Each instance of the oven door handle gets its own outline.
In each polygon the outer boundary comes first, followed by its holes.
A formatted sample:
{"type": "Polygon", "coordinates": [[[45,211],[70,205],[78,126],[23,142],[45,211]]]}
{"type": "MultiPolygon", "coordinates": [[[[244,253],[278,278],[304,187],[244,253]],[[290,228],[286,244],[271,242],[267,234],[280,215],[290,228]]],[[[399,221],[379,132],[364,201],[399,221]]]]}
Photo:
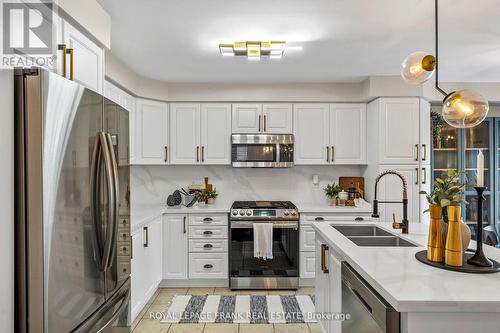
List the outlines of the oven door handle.
{"type": "Polygon", "coordinates": [[[299,225],[298,226],[298,221],[282,221],[273,223],[271,222],[258,222],[260,221],[251,222],[247,221],[243,222],[238,222],[232,221],[231,224],[231,229],[235,229],[252,228],[254,223],[271,223],[273,224],[273,228],[278,229],[278,228],[283,229],[298,229],[299,225]]]}

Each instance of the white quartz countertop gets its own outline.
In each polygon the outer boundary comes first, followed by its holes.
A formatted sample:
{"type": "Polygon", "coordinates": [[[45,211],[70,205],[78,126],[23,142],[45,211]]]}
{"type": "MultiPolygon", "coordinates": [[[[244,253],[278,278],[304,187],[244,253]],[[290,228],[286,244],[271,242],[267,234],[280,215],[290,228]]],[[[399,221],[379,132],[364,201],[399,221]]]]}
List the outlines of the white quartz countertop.
{"type": "MultiPolygon", "coordinates": [[[[331,226],[345,224],[340,222],[313,222],[313,228],[327,241],[329,248],[350,264],[374,289],[399,312],[500,312],[500,273],[486,274],[470,274],[443,270],[426,265],[414,258],[415,253],[426,248],[427,240],[427,224],[410,224],[409,234],[404,235],[399,231],[392,230],[390,223],[362,223],[366,224],[375,224],[389,231],[400,235],[404,238],[420,245],[419,247],[360,247],[356,245],[331,226]]],[[[489,246],[484,246],[484,251],[488,257],[500,261],[500,250],[489,246]]],[[[471,242],[471,247],[475,247],[475,242],[471,242]]]]}
{"type": "Polygon", "coordinates": [[[343,213],[350,214],[371,213],[372,209],[371,205],[367,207],[363,207],[343,206],[344,207],[337,206],[333,206],[325,204],[297,204],[298,209],[300,213],[343,213]]]}
{"type": "Polygon", "coordinates": [[[184,206],[180,206],[172,207],[164,206],[163,212],[166,214],[188,214],[219,213],[228,213],[232,204],[230,203],[217,203],[208,205],[202,204],[198,204],[194,206],[189,208],[184,206]]]}

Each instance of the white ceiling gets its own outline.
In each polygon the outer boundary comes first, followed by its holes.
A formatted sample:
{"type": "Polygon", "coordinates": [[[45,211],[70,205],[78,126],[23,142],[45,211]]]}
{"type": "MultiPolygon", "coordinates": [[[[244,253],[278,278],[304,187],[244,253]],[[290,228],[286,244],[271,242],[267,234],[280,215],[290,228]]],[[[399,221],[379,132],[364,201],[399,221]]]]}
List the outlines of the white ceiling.
{"type": "MultiPolygon", "coordinates": [[[[98,0],[112,17],[112,52],[140,75],[170,82],[356,82],[372,75],[398,75],[401,62],[407,54],[418,50],[434,52],[434,0],[140,0],[98,0]],[[254,62],[241,58],[222,57],[218,50],[218,43],[246,40],[286,40],[292,45],[304,47],[302,51],[287,50],[283,59],[254,62]]],[[[440,77],[443,81],[458,82],[500,82],[500,0],[440,0],[440,77]]]]}

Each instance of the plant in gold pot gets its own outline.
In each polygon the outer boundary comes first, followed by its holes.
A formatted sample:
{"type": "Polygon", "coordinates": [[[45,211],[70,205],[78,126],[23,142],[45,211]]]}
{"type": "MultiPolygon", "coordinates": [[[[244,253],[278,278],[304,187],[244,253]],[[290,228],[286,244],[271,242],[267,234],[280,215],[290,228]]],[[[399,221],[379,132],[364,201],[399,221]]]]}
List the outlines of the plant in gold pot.
{"type": "Polygon", "coordinates": [[[331,205],[335,205],[335,201],[338,195],[342,190],[340,186],[334,182],[332,184],[328,184],[323,190],[324,190],[326,196],[329,198],[331,205]]]}
{"type": "MultiPolygon", "coordinates": [[[[429,237],[433,237],[432,241],[429,245],[434,246],[441,244],[446,243],[445,257],[448,252],[450,261],[456,263],[461,255],[452,251],[458,251],[458,246],[462,253],[468,247],[470,240],[470,230],[467,225],[461,222],[461,204],[468,204],[463,198],[464,189],[467,181],[466,175],[464,171],[450,170],[443,173],[442,177],[435,180],[433,184],[434,190],[428,195],[425,191],[419,192],[425,195],[430,205],[431,221],[429,237]],[[439,234],[438,227],[441,223],[442,242],[434,238],[439,234]],[[441,221],[440,214],[444,223],[437,222],[441,221]]],[[[437,253],[434,261],[441,259],[437,253]]],[[[428,259],[431,260],[428,255],[428,259]]]]}

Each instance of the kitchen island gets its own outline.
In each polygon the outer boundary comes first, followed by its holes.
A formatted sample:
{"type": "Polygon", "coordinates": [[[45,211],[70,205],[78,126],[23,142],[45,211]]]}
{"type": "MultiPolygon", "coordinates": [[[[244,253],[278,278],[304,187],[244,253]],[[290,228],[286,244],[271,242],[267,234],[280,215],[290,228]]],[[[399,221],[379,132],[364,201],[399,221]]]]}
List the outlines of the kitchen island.
{"type": "MultiPolygon", "coordinates": [[[[390,223],[377,223],[376,225],[417,245],[413,247],[364,247],[356,245],[332,226],[345,224],[341,222],[312,222],[316,235],[316,306],[318,312],[342,312],[342,291],[341,268],[342,262],[346,262],[387,302],[397,311],[401,313],[401,332],[415,333],[452,332],[497,332],[500,328],[500,273],[488,274],[469,274],[442,270],[423,264],[415,259],[415,253],[426,248],[428,226],[424,224],[410,224],[409,234],[404,235],[399,231],[392,230],[390,223]],[[326,262],[321,265],[321,246],[328,249],[326,262]]],[[[339,321],[319,320],[325,332],[341,332],[341,325],[339,321]]],[[[500,250],[485,245],[484,250],[488,257],[500,261],[500,250]]],[[[475,243],[471,242],[471,248],[475,248],[475,243]]],[[[359,223],[364,226],[370,223],[359,223]]]]}

